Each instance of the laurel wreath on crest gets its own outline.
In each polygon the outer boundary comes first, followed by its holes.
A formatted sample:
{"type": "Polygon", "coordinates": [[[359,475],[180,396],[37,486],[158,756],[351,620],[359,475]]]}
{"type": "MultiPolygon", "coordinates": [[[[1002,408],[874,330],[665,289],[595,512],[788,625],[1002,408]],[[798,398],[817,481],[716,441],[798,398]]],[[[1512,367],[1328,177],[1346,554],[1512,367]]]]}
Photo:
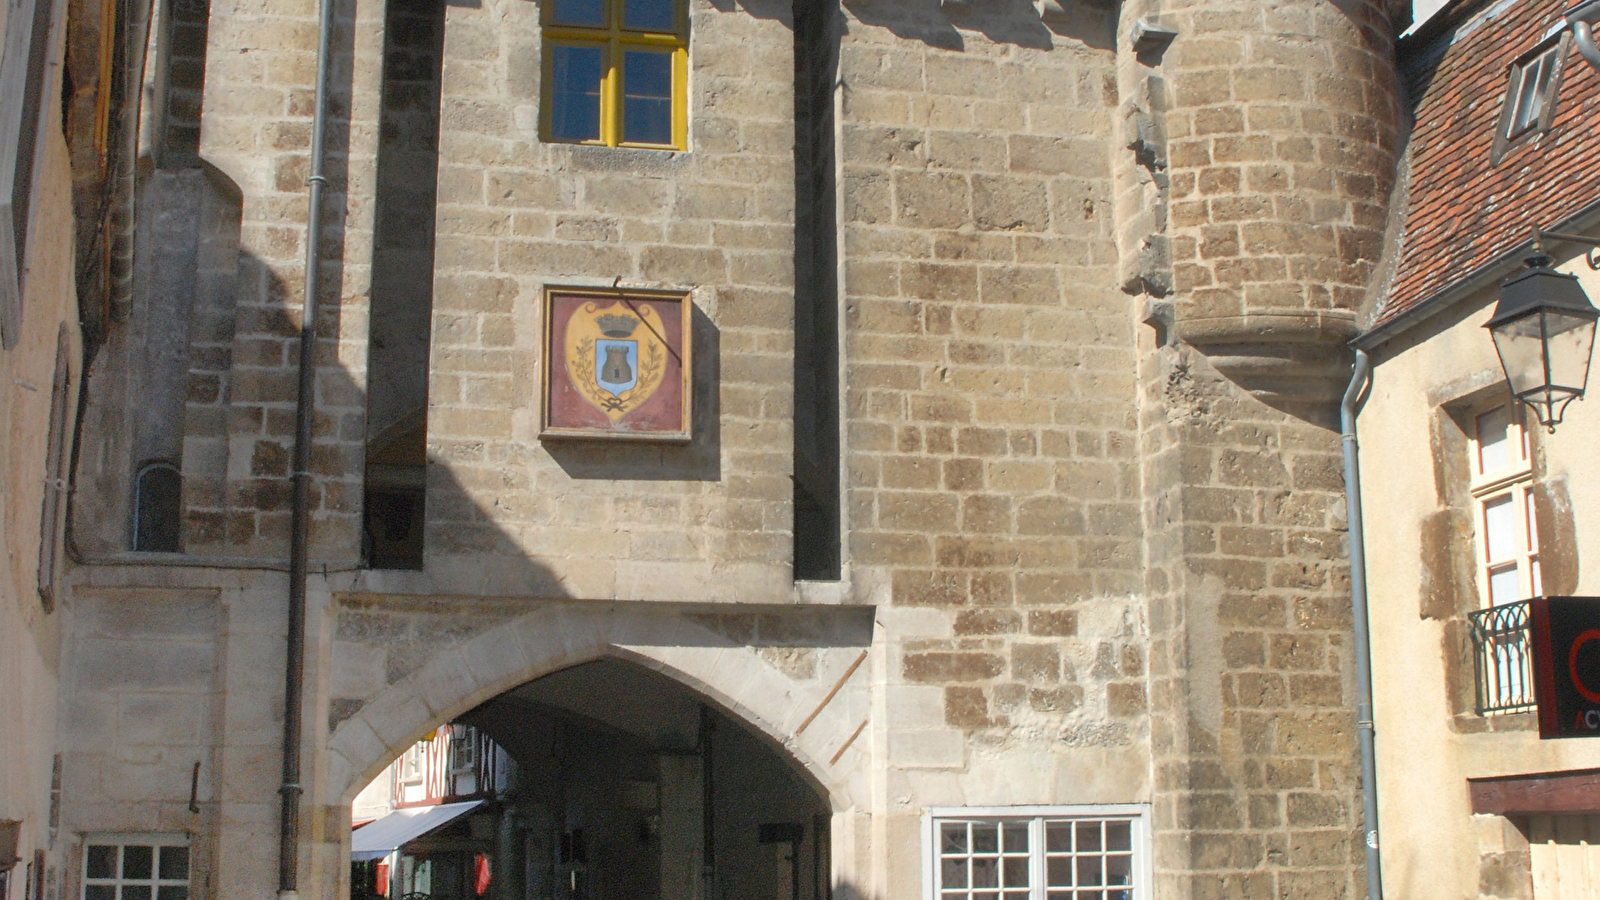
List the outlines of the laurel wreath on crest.
{"type": "Polygon", "coordinates": [[[593,352],[595,341],[591,338],[584,338],[575,345],[578,352],[567,360],[568,370],[574,384],[583,396],[603,411],[621,416],[629,412],[652,393],[663,375],[665,358],[660,344],[650,343],[641,361],[635,386],[619,396],[604,390],[596,382],[594,369],[597,361],[593,352]]]}

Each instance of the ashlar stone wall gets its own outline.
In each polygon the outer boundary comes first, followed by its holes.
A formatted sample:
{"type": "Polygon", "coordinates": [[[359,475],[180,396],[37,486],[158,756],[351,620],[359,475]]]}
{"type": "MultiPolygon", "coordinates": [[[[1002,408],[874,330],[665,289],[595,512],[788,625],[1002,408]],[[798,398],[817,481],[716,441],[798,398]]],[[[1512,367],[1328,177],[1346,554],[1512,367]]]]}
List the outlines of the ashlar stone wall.
{"type": "Polygon", "coordinates": [[[1074,4],[1075,17],[1045,25],[1032,8],[975,5],[934,14],[922,5],[876,2],[846,6],[839,66],[841,209],[845,313],[847,558],[856,598],[876,604],[885,627],[883,722],[875,722],[889,766],[876,839],[886,847],[885,891],[900,897],[920,881],[916,810],[931,805],[1138,801],[1146,798],[1145,676],[1133,302],[1116,288],[1111,112],[1117,107],[1111,18],[1091,7],[1074,4]]]}
{"type": "Polygon", "coordinates": [[[506,2],[450,8],[446,25],[429,446],[435,465],[429,491],[428,568],[546,592],[558,584],[573,595],[597,598],[787,599],[790,514],[793,240],[793,43],[787,4],[760,2],[729,8],[691,3],[690,152],[677,153],[540,143],[538,137],[540,46],[537,4],[506,2]],[[695,307],[696,441],[684,447],[539,442],[537,379],[543,290],[547,286],[616,284],[689,290],[695,307]]]}
{"type": "Polygon", "coordinates": [[[1126,148],[1118,163],[1121,208],[1138,227],[1124,234],[1124,273],[1138,271],[1151,330],[1141,331],[1143,398],[1141,438],[1158,890],[1176,897],[1279,896],[1326,898],[1359,896],[1363,877],[1344,510],[1335,406],[1351,370],[1342,343],[1354,330],[1353,309],[1371,285],[1394,158],[1395,106],[1388,16],[1381,4],[1152,2],[1125,5],[1119,32],[1131,46],[1151,23],[1170,30],[1122,59],[1126,148]],[[1159,266],[1162,242],[1169,242],[1172,279],[1163,282],[1159,266]]]}
{"type": "Polygon", "coordinates": [[[1244,393],[1189,347],[1150,348],[1145,356],[1144,473],[1150,490],[1145,499],[1152,755],[1158,889],[1179,897],[1280,896],[1327,898],[1359,896],[1361,870],[1359,771],[1355,751],[1348,569],[1338,434],[1270,408],[1244,393]]]}
{"type": "MultiPolygon", "coordinates": [[[[307,751],[317,801],[305,810],[319,884],[337,886],[346,791],[419,733],[538,670],[525,651],[583,645],[583,622],[613,600],[651,608],[660,664],[695,656],[710,698],[770,687],[759,717],[779,742],[863,648],[870,650],[851,698],[793,754],[835,791],[837,857],[865,896],[910,899],[920,887],[919,811],[933,805],[1153,802],[1159,889],[1170,896],[1354,896],[1359,876],[1338,448],[1324,401],[1344,374],[1337,356],[1278,352],[1285,343],[1336,347],[1343,309],[1369,276],[1370,190],[1381,195],[1392,112],[1378,14],[1366,3],[1168,3],[1180,35],[1163,54],[1132,52],[1133,20],[1165,9],[1075,2],[1044,12],[1022,4],[874,0],[838,10],[835,148],[843,353],[845,579],[834,587],[792,581],[795,43],[787,4],[691,2],[691,149],[676,153],[540,143],[539,5],[515,0],[448,7],[445,20],[428,423],[428,541],[424,572],[353,572],[357,555],[383,11],[377,0],[341,5],[335,59],[332,182],[317,402],[315,557],[330,564],[315,580],[307,751]],[[536,386],[545,287],[615,285],[691,292],[697,365],[695,442],[684,447],[540,442],[536,386]],[[738,616],[782,603],[803,620],[816,600],[871,608],[870,636],[769,647],[738,616]],[[581,611],[565,633],[532,613],[561,603],[581,611]]],[[[270,873],[229,853],[272,834],[282,576],[226,572],[239,555],[268,570],[285,551],[315,19],[310,0],[216,1],[211,8],[200,154],[238,198],[237,286],[228,325],[207,324],[206,358],[192,363],[188,442],[209,475],[192,487],[186,549],[220,568],[95,568],[85,587],[163,596],[175,587],[219,589],[229,631],[220,637],[218,858],[232,891],[267,883],[270,873]]]]}

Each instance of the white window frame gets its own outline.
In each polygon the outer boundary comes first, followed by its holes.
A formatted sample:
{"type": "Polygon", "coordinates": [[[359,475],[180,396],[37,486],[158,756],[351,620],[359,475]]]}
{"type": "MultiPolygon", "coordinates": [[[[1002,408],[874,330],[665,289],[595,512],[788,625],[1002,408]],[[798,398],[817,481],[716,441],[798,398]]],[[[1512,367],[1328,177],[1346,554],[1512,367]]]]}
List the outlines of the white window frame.
{"type": "MultiPolygon", "coordinates": [[[[78,900],[84,900],[91,885],[114,885],[119,887],[124,884],[163,886],[176,886],[181,884],[192,898],[195,866],[191,836],[187,833],[134,832],[87,833],[83,839],[79,873],[78,900]],[[113,878],[90,878],[88,874],[89,848],[94,845],[149,846],[156,848],[152,865],[152,875],[150,879],[125,880],[119,875],[113,878]],[[159,847],[182,846],[189,850],[187,873],[183,880],[160,878],[159,859],[159,847]]],[[[153,891],[153,900],[157,900],[158,891],[153,891]]]]}
{"type": "Polygon", "coordinates": [[[428,741],[420,741],[411,745],[401,756],[401,763],[399,771],[399,784],[404,785],[417,785],[425,782],[427,773],[425,746],[428,741]]]}
{"type": "Polygon", "coordinates": [[[937,837],[939,823],[949,821],[1028,821],[1030,829],[1030,900],[1046,900],[1044,820],[1076,819],[1087,820],[1130,819],[1132,866],[1131,897],[1135,900],[1151,900],[1153,879],[1150,822],[1150,807],[1146,804],[1078,804],[983,807],[933,807],[924,809],[921,822],[923,863],[922,900],[940,900],[940,860],[937,837]]]}
{"type": "Polygon", "coordinates": [[[1518,600],[1526,600],[1542,592],[1539,562],[1539,539],[1531,500],[1532,472],[1530,436],[1525,424],[1525,410],[1521,403],[1509,403],[1474,408],[1470,414],[1470,490],[1473,500],[1476,570],[1482,608],[1494,607],[1491,585],[1492,575],[1514,565],[1518,573],[1518,600]],[[1516,550],[1513,555],[1495,559],[1489,559],[1487,511],[1489,504],[1508,496],[1518,525],[1515,536],[1516,550]],[[1499,468],[1488,471],[1483,470],[1480,426],[1482,418],[1503,408],[1510,412],[1507,430],[1508,462],[1499,468]]]}
{"type": "Polygon", "coordinates": [[[1544,112],[1553,102],[1561,61],[1560,44],[1556,43],[1542,49],[1512,66],[1507,101],[1511,108],[1506,137],[1513,140],[1540,127],[1544,112]],[[1537,81],[1542,77],[1546,81],[1542,90],[1537,81]]]}
{"type": "Polygon", "coordinates": [[[1549,130],[1553,122],[1571,44],[1570,32],[1565,32],[1528,53],[1509,65],[1506,92],[1491,151],[1491,165],[1497,165],[1508,151],[1537,135],[1549,130]],[[1523,93],[1529,78],[1537,79],[1544,65],[1549,66],[1545,89],[1538,90],[1536,80],[1532,93],[1523,93]]]}
{"type": "Polygon", "coordinates": [[[457,740],[453,726],[449,735],[448,750],[450,775],[473,775],[477,772],[479,743],[477,730],[470,726],[463,726],[464,737],[457,740]]]}

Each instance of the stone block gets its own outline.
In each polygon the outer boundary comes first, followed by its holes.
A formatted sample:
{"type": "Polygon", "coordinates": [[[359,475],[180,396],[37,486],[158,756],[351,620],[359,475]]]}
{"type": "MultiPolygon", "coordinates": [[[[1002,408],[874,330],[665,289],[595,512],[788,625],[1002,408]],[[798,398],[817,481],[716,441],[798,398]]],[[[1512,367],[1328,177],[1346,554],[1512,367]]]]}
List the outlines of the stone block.
{"type": "Polygon", "coordinates": [[[1035,180],[1000,176],[974,175],[972,181],[972,200],[974,221],[979,229],[1006,231],[1046,231],[1050,223],[1048,200],[1042,184],[1035,180]]]}
{"type": "Polygon", "coordinates": [[[1061,669],[1061,661],[1058,646],[1050,643],[1014,643],[1011,648],[1011,677],[1016,680],[1029,683],[1054,683],[1060,679],[1061,669]]]}
{"type": "Polygon", "coordinates": [[[892,575],[892,596],[897,604],[913,606],[945,606],[962,605],[969,601],[966,573],[937,571],[930,572],[901,570],[892,575]]]}
{"type": "Polygon", "coordinates": [[[210,688],[215,670],[215,650],[210,643],[187,641],[153,641],[99,640],[92,643],[92,651],[85,654],[79,678],[83,688],[102,691],[135,691],[186,690],[203,694],[210,688]]]}
{"type": "Polygon", "coordinates": [[[911,683],[940,683],[985,681],[999,676],[1004,669],[1004,661],[996,654],[977,652],[928,652],[924,653],[906,653],[902,663],[902,675],[911,683]]]}
{"type": "Polygon", "coordinates": [[[961,636],[982,636],[1017,633],[1021,630],[1022,618],[1020,613],[1012,610],[988,609],[961,610],[956,616],[953,625],[954,634],[961,636]]]}
{"type": "Polygon", "coordinates": [[[957,228],[969,221],[969,187],[965,177],[949,173],[897,172],[893,179],[895,202],[895,220],[904,227],[937,228],[957,228]]]}
{"type": "Polygon", "coordinates": [[[950,729],[919,729],[915,730],[891,730],[888,734],[889,752],[897,761],[899,767],[906,769],[962,769],[966,764],[965,738],[961,731],[950,729]]]}

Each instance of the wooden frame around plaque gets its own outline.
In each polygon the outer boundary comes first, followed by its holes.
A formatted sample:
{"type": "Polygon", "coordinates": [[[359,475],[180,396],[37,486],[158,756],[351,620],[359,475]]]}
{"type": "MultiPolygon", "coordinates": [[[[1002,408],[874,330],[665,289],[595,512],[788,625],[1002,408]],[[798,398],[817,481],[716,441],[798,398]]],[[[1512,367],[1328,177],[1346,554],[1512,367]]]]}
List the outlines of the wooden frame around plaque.
{"type": "Polygon", "coordinates": [[[545,289],[541,375],[541,438],[608,439],[687,442],[692,439],[692,304],[688,292],[550,286],[545,289]]]}

